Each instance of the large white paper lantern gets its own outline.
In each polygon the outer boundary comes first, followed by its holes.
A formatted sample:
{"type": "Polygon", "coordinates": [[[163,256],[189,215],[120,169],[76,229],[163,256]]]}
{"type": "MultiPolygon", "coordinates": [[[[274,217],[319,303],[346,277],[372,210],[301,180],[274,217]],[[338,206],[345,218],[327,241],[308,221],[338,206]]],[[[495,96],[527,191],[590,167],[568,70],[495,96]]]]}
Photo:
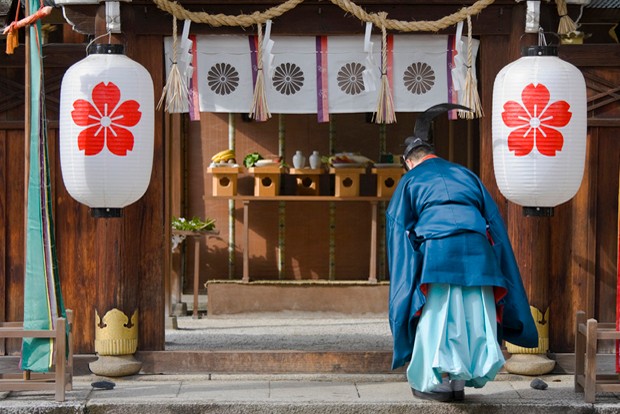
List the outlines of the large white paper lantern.
{"type": "Polygon", "coordinates": [[[499,189],[508,200],[527,208],[526,212],[544,211],[552,215],[552,208],[571,199],[579,189],[583,176],[585,162],[587,123],[586,105],[587,101],[585,82],[582,74],[575,66],[557,57],[557,48],[550,46],[533,46],[525,49],[522,57],[503,68],[496,77],[493,92],[493,112],[492,125],[494,170],[499,189]]]}
{"type": "Polygon", "coordinates": [[[60,107],[60,158],[63,181],[70,195],[79,202],[90,206],[95,217],[119,217],[122,208],[138,200],[146,191],[150,180],[153,158],[154,134],[154,95],[152,78],[145,68],[123,54],[123,46],[98,44],[94,52],[68,69],[62,81],[60,107]]]}

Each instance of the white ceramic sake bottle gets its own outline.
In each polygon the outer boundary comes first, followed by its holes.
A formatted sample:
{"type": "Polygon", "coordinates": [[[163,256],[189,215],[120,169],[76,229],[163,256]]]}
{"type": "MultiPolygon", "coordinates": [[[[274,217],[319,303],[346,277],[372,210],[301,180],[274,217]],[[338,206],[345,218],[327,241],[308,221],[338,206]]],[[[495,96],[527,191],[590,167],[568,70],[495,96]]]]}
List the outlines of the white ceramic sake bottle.
{"type": "Polygon", "coordinates": [[[310,168],[313,169],[317,169],[321,167],[321,158],[319,152],[315,150],[310,156],[309,159],[310,168]]]}
{"type": "Polygon", "coordinates": [[[305,155],[304,157],[303,153],[299,150],[298,149],[293,157],[293,164],[294,168],[299,169],[304,168],[306,160],[305,155]]]}

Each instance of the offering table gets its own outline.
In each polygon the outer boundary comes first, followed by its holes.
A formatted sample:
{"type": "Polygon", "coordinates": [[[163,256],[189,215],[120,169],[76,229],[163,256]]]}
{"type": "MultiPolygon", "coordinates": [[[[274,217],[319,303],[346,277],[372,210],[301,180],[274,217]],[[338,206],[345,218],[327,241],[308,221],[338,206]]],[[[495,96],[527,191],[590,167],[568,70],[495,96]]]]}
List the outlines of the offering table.
{"type": "Polygon", "coordinates": [[[368,279],[369,283],[377,283],[376,267],[377,263],[377,204],[381,201],[389,201],[389,197],[364,196],[348,197],[320,196],[265,196],[261,197],[249,196],[235,196],[229,198],[237,201],[241,201],[243,205],[243,224],[244,224],[242,241],[243,259],[243,276],[242,281],[246,282],[250,282],[249,261],[249,207],[252,202],[353,202],[366,202],[371,204],[371,235],[370,248],[369,275],[368,279]]]}
{"type": "MultiPolygon", "coordinates": [[[[193,308],[192,315],[193,319],[199,319],[200,317],[198,313],[198,299],[200,272],[200,241],[203,236],[207,236],[207,241],[210,236],[220,235],[218,230],[198,230],[194,231],[190,230],[184,230],[172,229],[172,235],[178,239],[173,241],[173,251],[176,249],[177,245],[188,237],[192,237],[194,240],[194,264],[193,287],[193,308]]],[[[179,284],[178,291],[182,291],[180,279],[173,282],[179,284]]],[[[179,293],[179,300],[181,295],[179,293]]]]}

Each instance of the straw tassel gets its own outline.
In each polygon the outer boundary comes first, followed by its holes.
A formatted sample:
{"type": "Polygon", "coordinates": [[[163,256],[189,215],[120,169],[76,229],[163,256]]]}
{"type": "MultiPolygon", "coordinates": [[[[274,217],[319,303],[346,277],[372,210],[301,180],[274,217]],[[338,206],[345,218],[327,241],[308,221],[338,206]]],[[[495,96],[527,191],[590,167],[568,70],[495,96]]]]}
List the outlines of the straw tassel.
{"type": "Polygon", "coordinates": [[[262,50],[263,44],[262,25],[258,23],[258,35],[257,58],[257,74],[252,105],[249,114],[249,116],[257,121],[266,121],[271,117],[271,113],[269,112],[264,85],[264,76],[263,65],[262,50]]]}
{"type": "Polygon", "coordinates": [[[558,29],[558,35],[564,35],[576,31],[577,29],[576,23],[568,15],[566,0],[556,0],[557,11],[560,18],[558,29]]]}
{"type": "MultiPolygon", "coordinates": [[[[381,28],[382,32],[382,62],[381,81],[375,120],[376,123],[390,124],[396,122],[396,118],[394,110],[394,104],[387,74],[387,37],[385,25],[383,23],[381,28]]],[[[381,20],[383,20],[387,17],[387,13],[380,13],[381,20]]]]}
{"type": "Polygon", "coordinates": [[[157,110],[160,110],[164,101],[166,102],[165,107],[165,111],[171,113],[177,113],[184,112],[189,96],[189,89],[184,76],[182,76],[177,65],[178,53],[177,24],[177,18],[173,16],[173,27],[172,31],[173,37],[173,60],[167,82],[162,91],[162,95],[157,106],[157,110]]]}
{"type": "Polygon", "coordinates": [[[464,95],[462,105],[466,106],[471,109],[471,112],[459,110],[458,114],[460,118],[471,119],[480,118],[484,115],[478,92],[477,80],[474,72],[475,68],[475,65],[473,61],[472,28],[471,18],[468,14],[467,18],[468,30],[468,44],[467,67],[464,95]]]}

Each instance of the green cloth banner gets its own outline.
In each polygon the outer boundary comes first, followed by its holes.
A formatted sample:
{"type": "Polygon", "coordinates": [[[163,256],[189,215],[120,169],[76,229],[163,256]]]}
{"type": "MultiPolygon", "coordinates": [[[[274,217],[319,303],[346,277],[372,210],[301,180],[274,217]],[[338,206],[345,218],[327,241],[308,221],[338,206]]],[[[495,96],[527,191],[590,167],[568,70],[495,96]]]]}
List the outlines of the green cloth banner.
{"type": "MultiPolygon", "coordinates": [[[[26,265],[24,287],[24,329],[33,329],[52,330],[57,317],[66,317],[57,270],[57,259],[55,249],[52,216],[51,191],[48,156],[45,105],[45,95],[43,85],[43,69],[41,43],[41,25],[38,21],[29,28],[31,94],[28,98],[30,103],[30,151],[26,235],[26,265]]],[[[22,352],[21,369],[37,372],[47,372],[53,363],[54,342],[47,338],[25,338],[22,343],[22,352]]],[[[29,10],[37,10],[41,7],[36,0],[29,0],[29,10]]]]}

